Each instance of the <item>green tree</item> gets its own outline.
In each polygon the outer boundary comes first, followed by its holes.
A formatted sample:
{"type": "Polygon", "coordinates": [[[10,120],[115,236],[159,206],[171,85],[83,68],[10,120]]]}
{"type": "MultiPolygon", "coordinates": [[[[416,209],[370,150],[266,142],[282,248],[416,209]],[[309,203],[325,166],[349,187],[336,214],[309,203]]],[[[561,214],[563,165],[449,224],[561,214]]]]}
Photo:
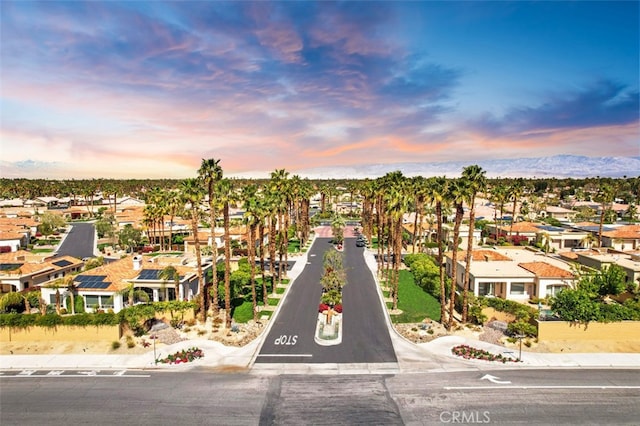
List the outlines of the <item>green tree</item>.
{"type": "Polygon", "coordinates": [[[119,242],[120,246],[124,247],[127,252],[133,252],[136,247],[142,245],[144,238],[141,230],[133,227],[131,224],[126,224],[119,234],[119,242]]]}
{"type": "Polygon", "coordinates": [[[200,181],[194,178],[189,178],[182,181],[180,185],[180,194],[186,209],[190,214],[191,229],[194,236],[194,241],[196,257],[198,286],[199,292],[200,309],[199,314],[200,320],[204,322],[206,314],[206,304],[205,285],[202,268],[202,261],[200,241],[198,232],[201,215],[200,206],[204,198],[204,191],[200,185],[200,181]]]}
{"type": "Polygon", "coordinates": [[[180,277],[178,271],[173,265],[169,265],[164,268],[158,273],[158,278],[164,281],[162,282],[171,281],[174,283],[175,293],[175,300],[180,300],[180,277]]]}
{"type": "Polygon", "coordinates": [[[469,207],[469,231],[467,241],[467,247],[465,259],[466,264],[463,281],[462,323],[466,323],[468,314],[468,291],[471,285],[470,278],[470,270],[472,259],[473,244],[475,225],[475,200],[478,193],[486,191],[487,184],[484,170],[479,165],[474,165],[463,168],[462,179],[465,180],[468,187],[467,200],[469,207]]]}
{"type": "Polygon", "coordinates": [[[47,239],[47,242],[49,242],[49,237],[60,228],[64,227],[66,225],[66,221],[61,216],[48,212],[44,212],[46,213],[41,214],[39,218],[40,222],[37,228],[40,233],[47,239]]]}
{"type": "MultiPolygon", "coordinates": [[[[220,164],[220,159],[208,158],[210,159],[203,159],[198,173],[199,177],[203,182],[207,192],[209,208],[210,236],[214,263],[216,263],[218,256],[218,252],[216,236],[216,226],[218,203],[216,192],[217,184],[223,179],[223,170],[220,164]]],[[[211,308],[213,315],[217,315],[219,310],[218,299],[218,283],[217,274],[213,274],[211,301],[211,308]]]]}

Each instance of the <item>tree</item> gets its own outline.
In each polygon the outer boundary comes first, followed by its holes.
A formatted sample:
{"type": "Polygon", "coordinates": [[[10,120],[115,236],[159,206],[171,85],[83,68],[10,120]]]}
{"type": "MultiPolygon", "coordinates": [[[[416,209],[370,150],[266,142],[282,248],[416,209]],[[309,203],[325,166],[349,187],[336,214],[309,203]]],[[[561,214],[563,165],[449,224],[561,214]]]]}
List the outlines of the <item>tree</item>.
{"type": "Polygon", "coordinates": [[[332,240],[334,244],[343,244],[344,240],[344,232],[345,222],[343,218],[339,215],[335,214],[331,224],[332,232],[332,240]]]}
{"type": "Polygon", "coordinates": [[[615,197],[615,188],[608,184],[601,181],[599,184],[598,192],[596,196],[596,200],[600,203],[600,216],[599,220],[598,243],[598,247],[602,247],[602,241],[603,225],[607,209],[609,208],[615,197]]]}
{"type": "Polygon", "coordinates": [[[256,253],[256,238],[259,224],[262,216],[260,203],[257,194],[258,191],[257,186],[252,184],[244,187],[242,190],[242,198],[244,205],[244,218],[247,224],[248,242],[247,251],[248,261],[250,268],[250,280],[252,300],[252,309],[254,322],[257,320],[257,297],[255,275],[256,253]]]}
{"type": "Polygon", "coordinates": [[[196,255],[197,273],[198,285],[200,301],[200,309],[199,316],[202,321],[205,321],[206,311],[206,306],[205,285],[202,269],[201,246],[198,232],[200,219],[200,205],[204,197],[204,192],[198,180],[194,178],[189,178],[182,181],[180,188],[181,197],[191,215],[191,226],[194,237],[195,251],[196,255]]]}
{"type": "Polygon", "coordinates": [[[121,296],[126,297],[127,299],[128,306],[133,306],[137,301],[141,301],[147,304],[150,300],[149,295],[143,290],[139,289],[135,287],[134,283],[131,283],[116,293],[121,296]]]}
{"type": "Polygon", "coordinates": [[[437,247],[438,245],[437,258],[439,273],[440,299],[440,316],[443,323],[447,310],[446,297],[446,293],[444,261],[443,216],[443,204],[448,202],[447,193],[448,195],[448,182],[445,177],[434,177],[429,180],[428,189],[428,198],[431,203],[435,204],[435,212],[437,224],[437,247]]]}
{"type": "MultiPolygon", "coordinates": [[[[213,260],[214,266],[217,262],[218,252],[216,237],[217,202],[216,199],[216,187],[218,183],[223,177],[223,170],[219,163],[222,160],[210,158],[211,159],[203,159],[199,170],[198,171],[199,177],[203,182],[206,187],[207,191],[209,207],[210,236],[213,255],[213,260]]],[[[218,301],[218,285],[217,274],[213,273],[211,309],[214,315],[217,315],[219,310],[218,301]]]]}
{"type": "Polygon", "coordinates": [[[49,239],[48,237],[58,230],[66,225],[66,221],[60,216],[49,212],[46,212],[39,216],[40,222],[37,228],[38,230],[48,241],[49,239]]]}
{"type": "Polygon", "coordinates": [[[224,248],[225,267],[224,274],[225,303],[226,319],[226,327],[230,329],[232,324],[231,311],[231,293],[230,278],[231,268],[230,264],[231,254],[231,244],[230,229],[229,210],[230,206],[236,202],[236,198],[233,186],[229,179],[223,179],[217,183],[216,192],[223,207],[224,248]]]}
{"type": "Polygon", "coordinates": [[[173,281],[175,288],[175,300],[180,300],[180,277],[178,271],[173,265],[169,265],[164,268],[158,273],[158,278],[164,281],[173,281]]]}
{"type": "Polygon", "coordinates": [[[126,224],[119,234],[119,244],[126,249],[127,252],[133,252],[135,248],[141,245],[144,241],[142,231],[134,227],[130,224],[126,224]]]}
{"type": "Polygon", "coordinates": [[[451,271],[452,285],[450,290],[449,309],[449,313],[447,326],[450,330],[453,326],[455,304],[455,295],[457,284],[457,258],[459,247],[459,232],[464,213],[463,204],[463,200],[468,198],[468,187],[465,181],[461,179],[455,179],[450,183],[448,196],[455,207],[455,214],[453,235],[452,248],[452,267],[451,271]]]}
{"type": "Polygon", "coordinates": [[[516,214],[517,204],[520,200],[524,191],[524,178],[518,178],[509,186],[508,193],[513,203],[511,222],[509,232],[509,237],[511,238],[513,234],[513,226],[517,219],[516,214]]]}
{"type": "Polygon", "coordinates": [[[465,180],[468,187],[469,219],[469,230],[467,242],[467,247],[465,259],[465,269],[463,281],[463,291],[462,322],[466,324],[468,313],[468,291],[470,287],[470,268],[472,260],[472,256],[475,222],[475,200],[477,193],[486,191],[486,181],[485,172],[479,165],[474,165],[463,168],[462,177],[465,180]]]}

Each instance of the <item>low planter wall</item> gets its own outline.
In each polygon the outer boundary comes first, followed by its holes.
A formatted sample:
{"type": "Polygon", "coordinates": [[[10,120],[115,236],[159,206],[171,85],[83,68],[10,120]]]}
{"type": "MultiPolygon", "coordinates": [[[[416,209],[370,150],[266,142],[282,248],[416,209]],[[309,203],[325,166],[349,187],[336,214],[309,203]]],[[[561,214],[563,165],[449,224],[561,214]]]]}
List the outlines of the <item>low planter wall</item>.
{"type": "Polygon", "coordinates": [[[62,341],[85,342],[92,342],[103,341],[112,342],[120,339],[121,335],[121,329],[119,325],[110,326],[106,325],[97,326],[93,325],[85,326],[75,326],[59,325],[54,327],[31,326],[27,328],[5,327],[0,327],[0,342],[22,342],[45,341],[62,341]]]}
{"type": "Polygon", "coordinates": [[[587,324],[583,324],[560,321],[536,321],[538,329],[538,337],[539,341],[595,340],[600,341],[627,341],[640,343],[640,321],[627,321],[611,323],[607,323],[591,322],[587,324]]]}
{"type": "Polygon", "coordinates": [[[509,323],[515,321],[515,316],[510,313],[498,311],[491,307],[487,307],[482,309],[482,313],[487,316],[487,322],[493,319],[504,322],[509,323]]]}

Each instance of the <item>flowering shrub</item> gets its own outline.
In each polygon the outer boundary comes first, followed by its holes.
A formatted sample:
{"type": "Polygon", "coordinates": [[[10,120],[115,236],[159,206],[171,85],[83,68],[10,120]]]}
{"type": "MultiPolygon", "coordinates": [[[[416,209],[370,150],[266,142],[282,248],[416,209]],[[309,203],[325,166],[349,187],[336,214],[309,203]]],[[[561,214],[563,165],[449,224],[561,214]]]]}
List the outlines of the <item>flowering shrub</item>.
{"type": "Polygon", "coordinates": [[[342,313],[342,305],[340,304],[336,304],[334,308],[335,312],[340,313],[342,313]]]}
{"type": "Polygon", "coordinates": [[[196,359],[204,357],[204,353],[201,349],[194,347],[188,349],[176,352],[175,354],[169,355],[166,358],[157,360],[158,363],[169,364],[177,364],[190,362],[196,359]]]}
{"type": "Polygon", "coordinates": [[[319,306],[319,312],[321,313],[329,309],[329,305],[328,305],[324,303],[320,303],[319,306]]]}
{"type": "Polygon", "coordinates": [[[518,362],[518,360],[506,357],[500,354],[493,354],[489,352],[484,350],[471,347],[467,345],[459,345],[452,348],[452,354],[462,357],[466,359],[476,359],[490,361],[496,361],[504,363],[509,362],[518,362]]]}

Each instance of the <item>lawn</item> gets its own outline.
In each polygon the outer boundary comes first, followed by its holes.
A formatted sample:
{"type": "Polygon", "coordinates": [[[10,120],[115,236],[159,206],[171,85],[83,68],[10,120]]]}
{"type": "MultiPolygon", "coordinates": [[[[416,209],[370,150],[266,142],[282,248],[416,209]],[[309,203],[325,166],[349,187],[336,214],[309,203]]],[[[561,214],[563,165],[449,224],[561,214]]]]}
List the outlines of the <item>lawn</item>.
{"type": "Polygon", "coordinates": [[[429,294],[423,291],[419,286],[415,284],[413,276],[409,271],[401,270],[399,279],[398,302],[398,308],[404,312],[399,315],[392,315],[391,318],[394,323],[409,323],[420,322],[428,317],[436,321],[440,321],[440,306],[439,301],[429,294]]]}
{"type": "Polygon", "coordinates": [[[49,249],[41,248],[39,249],[34,249],[30,250],[32,254],[45,253],[50,253],[54,251],[53,249],[49,249]]]}

